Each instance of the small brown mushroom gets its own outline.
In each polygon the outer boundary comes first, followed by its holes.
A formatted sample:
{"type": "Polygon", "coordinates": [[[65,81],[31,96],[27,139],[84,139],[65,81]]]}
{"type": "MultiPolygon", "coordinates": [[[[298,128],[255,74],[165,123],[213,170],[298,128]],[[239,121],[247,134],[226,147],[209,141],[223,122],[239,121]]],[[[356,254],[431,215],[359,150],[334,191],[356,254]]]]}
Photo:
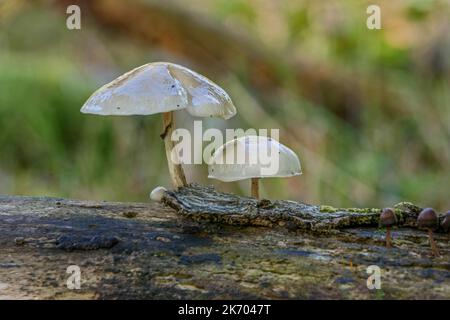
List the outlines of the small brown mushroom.
{"type": "Polygon", "coordinates": [[[444,218],[441,224],[441,225],[443,229],[446,233],[449,233],[450,229],[450,211],[446,211],[448,212],[446,213],[444,218]]]}
{"type": "Polygon", "coordinates": [[[428,230],[428,232],[429,240],[433,255],[437,257],[438,256],[440,255],[439,251],[433,238],[433,231],[438,225],[438,217],[435,211],[431,208],[424,208],[420,213],[417,220],[417,224],[418,228],[428,230]]]}
{"type": "Polygon", "coordinates": [[[386,246],[387,248],[391,248],[391,227],[395,225],[397,221],[396,218],[395,214],[393,209],[389,208],[384,208],[386,209],[383,209],[380,215],[380,226],[385,227],[386,227],[386,246]]]}

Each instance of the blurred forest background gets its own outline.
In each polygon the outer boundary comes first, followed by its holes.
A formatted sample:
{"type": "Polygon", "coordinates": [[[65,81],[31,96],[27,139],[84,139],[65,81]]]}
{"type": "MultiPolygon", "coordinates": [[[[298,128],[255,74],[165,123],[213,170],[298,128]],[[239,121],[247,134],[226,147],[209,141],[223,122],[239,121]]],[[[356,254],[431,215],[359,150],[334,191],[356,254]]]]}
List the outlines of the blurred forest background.
{"type": "MultiPolygon", "coordinates": [[[[117,201],[148,201],[148,193],[157,185],[170,186],[163,145],[159,135],[162,129],[161,115],[142,117],[102,117],[80,114],[80,107],[94,90],[132,68],[153,61],[168,61],[182,64],[205,75],[223,87],[231,96],[238,110],[238,115],[228,121],[204,119],[204,127],[235,128],[280,128],[280,142],[290,146],[301,158],[304,175],[286,179],[267,179],[261,182],[262,197],[280,198],[341,206],[387,206],[403,199],[442,210],[450,209],[450,2],[425,0],[345,0],[310,1],[240,0],[200,0],[60,1],[0,0],[0,194],[43,195],[117,201]],[[368,4],[378,4],[381,8],[382,30],[369,30],[366,26],[368,4]],[[66,9],[72,3],[81,7],[81,30],[68,30],[66,9]]],[[[249,194],[249,181],[223,183],[208,179],[205,166],[186,167],[188,180],[214,185],[221,190],[249,194]]],[[[189,127],[194,120],[182,111],[177,113],[177,127],[189,127]]]]}

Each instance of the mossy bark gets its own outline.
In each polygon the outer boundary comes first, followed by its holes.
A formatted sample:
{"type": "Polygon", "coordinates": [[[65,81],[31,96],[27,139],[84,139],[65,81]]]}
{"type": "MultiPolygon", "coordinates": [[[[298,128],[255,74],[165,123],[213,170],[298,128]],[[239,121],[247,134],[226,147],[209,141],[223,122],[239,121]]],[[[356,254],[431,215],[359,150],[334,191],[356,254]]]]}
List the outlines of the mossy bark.
{"type": "Polygon", "coordinates": [[[338,209],[286,201],[257,200],[219,193],[210,188],[191,186],[166,194],[164,201],[172,207],[157,203],[118,203],[83,201],[42,197],[26,197],[0,196],[0,298],[64,299],[68,298],[95,299],[122,298],[149,299],[176,298],[267,298],[284,299],[295,298],[314,299],[321,298],[362,299],[450,298],[450,261],[449,238],[447,234],[435,233],[435,239],[441,253],[441,257],[433,257],[429,246],[427,233],[416,229],[414,223],[419,208],[410,204],[399,205],[396,210],[400,226],[392,230],[392,249],[385,249],[384,231],[377,228],[378,209],[338,209]],[[366,285],[368,276],[366,270],[369,265],[378,265],[381,269],[381,290],[369,290],[366,285]],[[78,265],[81,271],[81,289],[67,289],[66,282],[70,275],[66,272],[68,265],[78,265]]]}
{"type": "MultiPolygon", "coordinates": [[[[278,225],[293,230],[297,229],[317,233],[323,233],[329,231],[348,228],[365,227],[378,227],[381,208],[336,208],[326,205],[312,205],[300,202],[281,200],[272,201],[265,199],[259,199],[218,192],[213,187],[209,187],[192,184],[187,187],[174,191],[167,192],[164,198],[165,203],[183,215],[198,221],[218,222],[232,225],[253,226],[265,226],[272,227],[278,225]]],[[[395,204],[394,209],[398,227],[416,227],[416,219],[422,208],[407,202],[395,204]]],[[[440,221],[445,217],[441,216],[440,221]]]]}

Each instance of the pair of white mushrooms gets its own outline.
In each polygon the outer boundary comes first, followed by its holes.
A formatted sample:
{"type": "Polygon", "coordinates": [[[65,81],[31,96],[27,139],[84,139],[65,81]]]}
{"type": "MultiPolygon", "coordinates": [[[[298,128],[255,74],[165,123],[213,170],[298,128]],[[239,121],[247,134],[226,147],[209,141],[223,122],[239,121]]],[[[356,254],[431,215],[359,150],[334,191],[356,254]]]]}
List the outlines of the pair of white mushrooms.
{"type": "MultiPolygon", "coordinates": [[[[163,62],[156,62],[147,64],[134,69],[117,78],[94,92],[81,108],[81,112],[99,115],[120,115],[118,116],[163,114],[163,132],[160,137],[164,140],[168,166],[172,184],[176,189],[187,185],[182,165],[172,161],[172,151],[174,144],[171,138],[174,127],[173,111],[184,109],[194,117],[218,117],[226,120],[236,115],[236,109],[228,94],[224,90],[207,78],[189,69],[179,65],[163,62]]],[[[287,177],[301,174],[300,162],[296,154],[291,150],[273,139],[261,136],[245,136],[227,142],[215,151],[210,162],[208,177],[228,182],[247,179],[251,179],[251,193],[253,197],[259,198],[259,179],[267,177],[287,177]],[[221,161],[226,153],[234,152],[236,148],[242,149],[247,157],[259,150],[270,148],[278,153],[279,164],[277,172],[266,174],[261,170],[263,165],[259,162],[238,164],[234,163],[230,164],[221,161]]],[[[157,187],[152,192],[150,196],[152,200],[160,201],[166,189],[162,187],[157,187]]]]}

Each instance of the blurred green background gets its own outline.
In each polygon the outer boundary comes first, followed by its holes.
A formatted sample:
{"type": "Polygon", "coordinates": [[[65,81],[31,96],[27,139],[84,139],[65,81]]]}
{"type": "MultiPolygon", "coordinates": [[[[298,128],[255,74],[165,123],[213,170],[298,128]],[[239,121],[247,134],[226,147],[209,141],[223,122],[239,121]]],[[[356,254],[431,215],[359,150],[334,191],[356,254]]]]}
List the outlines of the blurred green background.
{"type": "MultiPolygon", "coordinates": [[[[450,6],[448,1],[410,0],[384,1],[276,1],[272,0],[160,1],[139,0],[51,1],[0,0],[0,194],[44,195],[90,199],[126,201],[148,201],[148,192],[158,185],[170,186],[162,141],[158,138],[162,127],[160,115],[141,117],[102,117],[80,114],[79,109],[94,90],[134,67],[153,61],[168,61],[182,64],[205,75],[223,87],[231,96],[238,110],[238,115],[228,121],[204,119],[204,127],[235,128],[280,128],[280,142],[289,146],[300,156],[304,174],[300,177],[264,180],[261,185],[262,197],[281,198],[341,206],[385,206],[405,200],[443,210],[449,210],[450,158],[450,6]],[[381,8],[382,30],[369,30],[366,26],[368,4],[378,4],[381,8]],[[68,30],[66,9],[72,3],[81,7],[81,30],[68,30]]],[[[190,166],[186,168],[188,180],[214,185],[221,190],[249,194],[249,181],[222,183],[207,179],[205,166],[190,166]]],[[[177,115],[177,126],[190,128],[193,119],[181,110],[177,115]]]]}

